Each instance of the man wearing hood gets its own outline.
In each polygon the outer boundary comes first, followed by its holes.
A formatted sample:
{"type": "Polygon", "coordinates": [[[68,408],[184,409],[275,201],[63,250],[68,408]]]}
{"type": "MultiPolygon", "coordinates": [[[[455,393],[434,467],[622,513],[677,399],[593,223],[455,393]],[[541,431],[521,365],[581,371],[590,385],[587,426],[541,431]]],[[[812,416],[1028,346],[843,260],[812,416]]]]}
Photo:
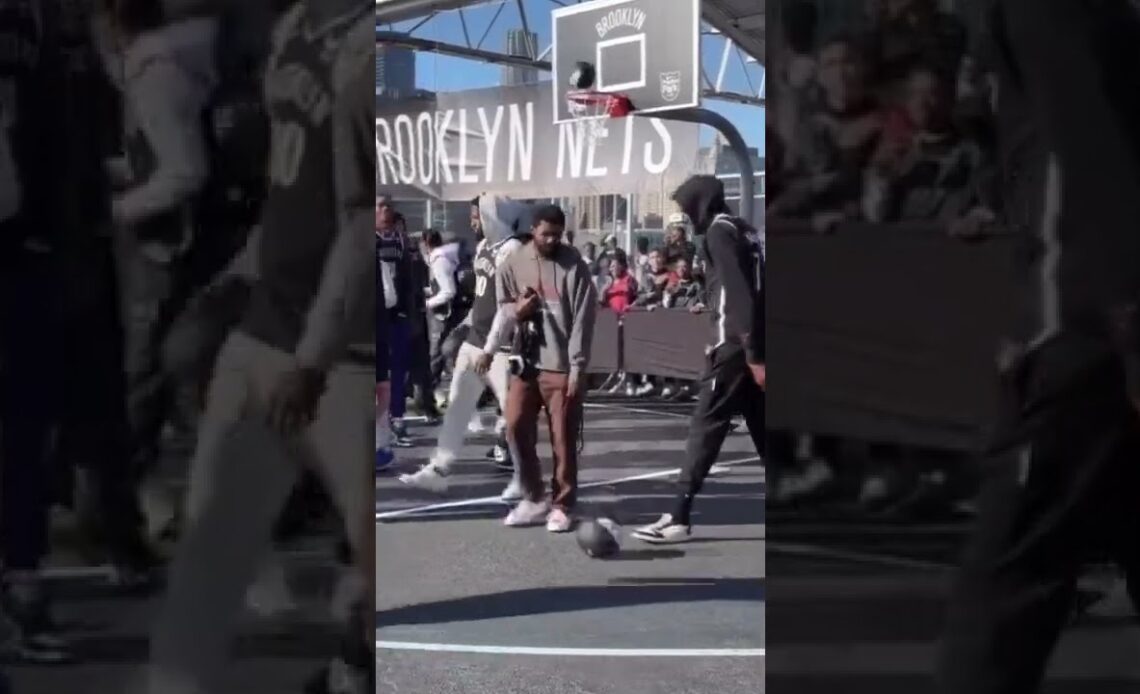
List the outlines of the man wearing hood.
{"type": "Polygon", "coordinates": [[[694,501],[719,454],[735,415],[743,415],[759,454],[764,451],[764,395],[765,381],[764,348],[763,245],[759,234],[743,219],[732,216],[725,200],[723,183],[714,176],[693,176],[676,190],[672,198],[692,221],[699,238],[699,254],[704,259],[712,334],[696,408],[692,416],[686,450],[687,463],[683,466],[673,511],[662,516],[657,522],[635,530],[633,535],[647,542],[661,544],[683,542],[691,536],[691,512],[694,501]]]}
{"type": "MultiPolygon", "coordinates": [[[[529,241],[530,206],[506,198],[485,194],[473,201],[471,223],[478,240],[474,264],[476,279],[473,304],[466,321],[468,327],[466,339],[460,350],[454,367],[449,396],[449,406],[445,414],[436,449],[429,463],[415,473],[399,477],[403,483],[438,492],[446,491],[449,471],[463,444],[469,422],[477,410],[479,400],[486,386],[492,389],[502,411],[506,413],[509,375],[509,338],[514,329],[514,317],[499,308],[496,283],[497,271],[515,252],[529,241]]],[[[517,473],[501,496],[507,501],[519,499],[520,491],[517,473]]],[[[498,429],[501,439],[505,424],[500,418],[498,429]]],[[[508,454],[510,460],[518,460],[513,454],[508,454]]]]}

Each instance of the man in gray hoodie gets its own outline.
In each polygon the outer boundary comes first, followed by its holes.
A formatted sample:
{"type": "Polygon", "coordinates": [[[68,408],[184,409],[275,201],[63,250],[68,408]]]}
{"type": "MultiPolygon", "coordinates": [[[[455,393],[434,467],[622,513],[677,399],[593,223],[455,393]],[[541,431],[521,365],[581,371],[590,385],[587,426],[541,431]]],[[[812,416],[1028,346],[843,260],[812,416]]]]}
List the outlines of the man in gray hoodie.
{"type": "Polygon", "coordinates": [[[579,431],[581,426],[585,371],[588,365],[597,303],[597,291],[587,265],[575,248],[562,243],[566,216],[556,204],[538,207],[533,217],[532,241],[505,259],[497,274],[498,303],[517,324],[515,345],[511,358],[515,365],[510,384],[506,407],[507,438],[517,455],[518,472],[524,497],[505,519],[506,526],[519,527],[545,523],[551,533],[571,530],[577,487],[579,431]],[[554,460],[553,501],[547,503],[537,451],[537,419],[543,409],[547,410],[554,460]]]}

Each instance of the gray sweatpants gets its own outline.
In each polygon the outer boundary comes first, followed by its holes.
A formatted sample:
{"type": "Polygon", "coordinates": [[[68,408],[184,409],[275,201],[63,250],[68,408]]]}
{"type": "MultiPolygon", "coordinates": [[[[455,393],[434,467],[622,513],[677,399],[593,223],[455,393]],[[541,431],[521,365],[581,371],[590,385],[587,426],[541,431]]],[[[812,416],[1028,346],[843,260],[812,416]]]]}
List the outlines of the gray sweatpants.
{"type": "Polygon", "coordinates": [[[167,594],[152,634],[150,692],[215,692],[222,676],[233,637],[243,613],[243,595],[270,549],[272,528],[294,484],[301,465],[310,465],[320,474],[346,522],[352,547],[358,551],[374,539],[362,536],[364,525],[358,521],[373,503],[374,374],[372,364],[344,364],[332,370],[315,422],[297,437],[285,439],[265,425],[266,402],[279,376],[293,366],[292,356],[237,332],[229,337],[218,358],[192,466],[187,527],[172,563],[167,594]]]}

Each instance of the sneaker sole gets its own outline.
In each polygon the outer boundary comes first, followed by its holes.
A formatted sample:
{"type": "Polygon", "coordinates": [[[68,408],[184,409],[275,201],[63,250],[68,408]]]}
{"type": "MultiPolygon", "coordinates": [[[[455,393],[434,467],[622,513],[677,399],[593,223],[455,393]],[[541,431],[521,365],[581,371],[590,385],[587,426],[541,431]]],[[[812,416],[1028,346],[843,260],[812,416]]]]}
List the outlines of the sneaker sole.
{"type": "Polygon", "coordinates": [[[439,486],[428,485],[412,480],[401,477],[398,480],[405,485],[413,488],[438,494],[445,494],[448,488],[446,484],[439,486]]]}
{"type": "Polygon", "coordinates": [[[540,519],[535,521],[522,523],[523,522],[510,523],[504,522],[504,527],[513,528],[526,528],[543,527],[545,524],[545,520],[540,519]]]}
{"type": "Polygon", "coordinates": [[[691,533],[677,538],[665,538],[647,535],[635,531],[630,535],[639,540],[650,544],[659,545],[683,544],[691,539],[691,533]]]}

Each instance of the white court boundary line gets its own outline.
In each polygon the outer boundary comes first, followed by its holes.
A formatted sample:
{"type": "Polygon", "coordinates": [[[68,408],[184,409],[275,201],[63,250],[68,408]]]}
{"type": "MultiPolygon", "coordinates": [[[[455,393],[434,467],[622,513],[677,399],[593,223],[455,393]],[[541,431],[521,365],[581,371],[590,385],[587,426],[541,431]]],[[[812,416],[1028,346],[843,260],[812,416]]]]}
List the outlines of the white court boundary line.
{"type": "Polygon", "coordinates": [[[626,406],[625,405],[604,403],[592,403],[586,402],[583,407],[588,408],[625,411],[632,413],[654,415],[667,418],[686,419],[691,419],[691,413],[683,413],[653,410],[626,406]]]}
{"type": "Polygon", "coordinates": [[[393,650],[431,652],[506,655],[566,656],[573,657],[765,657],[765,648],[682,649],[584,648],[534,647],[427,643],[377,640],[376,644],[377,650],[393,650]]]}
{"type": "MultiPolygon", "coordinates": [[[[380,513],[376,513],[375,518],[378,522],[393,518],[418,514],[431,511],[482,505],[508,505],[496,495],[478,498],[432,504],[380,513]]],[[[677,467],[666,470],[619,478],[581,484],[577,488],[582,489],[601,487],[628,482],[658,478],[680,473],[681,469],[677,467]]],[[[760,456],[751,456],[743,458],[716,463],[722,467],[731,467],[761,461],[760,456]]]]}

